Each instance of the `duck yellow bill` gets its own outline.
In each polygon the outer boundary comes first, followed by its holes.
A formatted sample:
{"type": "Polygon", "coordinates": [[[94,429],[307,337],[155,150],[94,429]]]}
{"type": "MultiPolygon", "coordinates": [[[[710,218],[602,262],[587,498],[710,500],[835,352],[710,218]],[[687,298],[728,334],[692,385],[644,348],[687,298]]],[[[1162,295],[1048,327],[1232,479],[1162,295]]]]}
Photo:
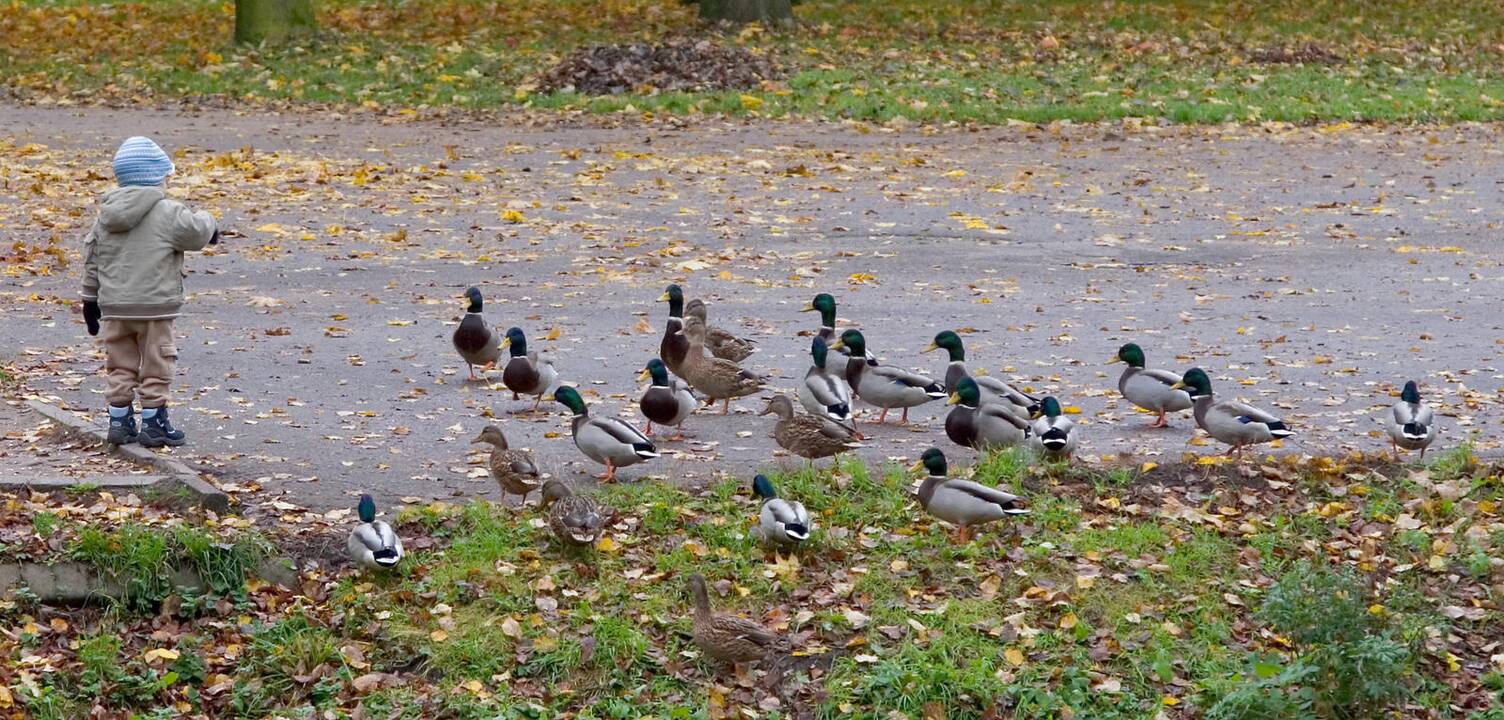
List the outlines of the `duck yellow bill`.
{"type": "Polygon", "coordinates": [[[816,310],[816,309],[811,302],[799,311],[802,312],[811,312],[816,310]]]}
{"type": "Polygon", "coordinates": [[[1122,362],[1124,362],[1122,358],[1116,355],[1114,355],[1109,359],[1108,364],[1112,364],[1122,362]]]}
{"type": "Polygon", "coordinates": [[[651,372],[645,368],[638,376],[639,381],[645,381],[651,378],[651,372]]]}
{"type": "Polygon", "coordinates": [[[925,469],[924,465],[922,460],[916,462],[910,466],[910,470],[917,471],[924,471],[925,469]]]}
{"type": "Polygon", "coordinates": [[[504,337],[500,345],[501,349],[505,349],[509,347],[511,343],[510,337],[504,337]]]}
{"type": "Polygon", "coordinates": [[[668,292],[665,292],[657,299],[661,302],[670,300],[671,298],[668,292]]]}
{"type": "Polygon", "coordinates": [[[1170,389],[1183,389],[1187,387],[1184,381],[1179,381],[1172,385],[1170,389]]]}
{"type": "Polygon", "coordinates": [[[947,403],[949,405],[955,405],[960,403],[960,397],[958,393],[950,393],[947,403]]]}
{"type": "Polygon", "coordinates": [[[931,342],[927,347],[922,350],[922,353],[927,353],[939,349],[939,347],[935,342],[931,342]]]}
{"type": "Polygon", "coordinates": [[[843,341],[838,338],[835,342],[828,346],[828,349],[834,350],[838,350],[845,347],[843,341]]]}

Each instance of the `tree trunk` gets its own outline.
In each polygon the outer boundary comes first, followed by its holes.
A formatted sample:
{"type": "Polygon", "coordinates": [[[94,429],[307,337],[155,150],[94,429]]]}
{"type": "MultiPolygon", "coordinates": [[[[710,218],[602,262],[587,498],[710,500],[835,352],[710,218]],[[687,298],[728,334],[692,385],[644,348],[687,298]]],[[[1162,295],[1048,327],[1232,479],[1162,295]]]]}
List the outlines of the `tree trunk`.
{"type": "Polygon", "coordinates": [[[317,28],[311,0],[236,0],[235,41],[241,43],[282,42],[290,37],[311,32],[317,28]]]}
{"type": "Polygon", "coordinates": [[[765,24],[779,24],[792,22],[793,18],[792,4],[791,0],[699,0],[701,19],[738,23],[761,22],[765,24]]]}

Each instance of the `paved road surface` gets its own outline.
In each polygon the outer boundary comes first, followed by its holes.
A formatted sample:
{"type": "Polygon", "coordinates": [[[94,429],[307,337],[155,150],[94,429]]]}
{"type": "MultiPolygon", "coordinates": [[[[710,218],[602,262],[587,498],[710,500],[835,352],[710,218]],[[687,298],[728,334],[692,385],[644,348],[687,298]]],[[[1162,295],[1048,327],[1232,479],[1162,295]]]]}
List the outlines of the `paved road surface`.
{"type": "MultiPolygon", "coordinates": [[[[918,353],[939,329],[966,328],[972,364],[1080,407],[1088,461],[1167,461],[1216,448],[1193,444],[1189,416],[1158,432],[1111,393],[1119,367],[1104,362],[1122,341],[1140,341],[1155,366],[1209,368],[1218,388],[1282,413],[1301,435],[1276,453],[1378,450],[1376,414],[1406,378],[1417,378],[1443,413],[1443,446],[1478,433],[1485,451],[1501,440],[1501,222],[1504,218],[1504,132],[1491,128],[1389,131],[1355,128],[901,130],[705,122],[691,129],[385,124],[367,118],[0,107],[0,233],[30,245],[58,237],[75,249],[120,136],[146,132],[182,154],[173,193],[222,212],[225,226],[238,231],[222,252],[189,259],[191,302],[181,322],[180,420],[194,442],[182,453],[229,484],[253,482],[313,506],[347,505],[361,489],[393,497],[496,496],[468,442],[492,414],[551,471],[576,480],[595,470],[572,448],[562,407],[531,415],[507,393],[468,383],[448,340],[460,313],[454,296],[473,283],[485,290],[492,323],[521,326],[556,355],[562,375],[585,390],[594,411],[636,416],[636,373],[655,351],[666,308],[654,301],[669,281],[711,301],[713,320],[757,338],[763,350],[748,363],[790,389],[803,374],[812,315],[796,312],[819,290],[838,296],[843,323],[861,326],[884,361],[942,375],[941,358],[918,353]]],[[[88,413],[102,409],[101,357],[61,298],[76,297],[77,261],[52,276],[4,276],[0,328],[34,392],[88,413]]],[[[689,483],[778,463],[758,398],[735,402],[732,417],[694,416],[690,442],[668,444],[665,458],[624,472],[689,483]]],[[[911,427],[875,431],[866,458],[912,458],[933,443],[971,460],[944,440],[939,404],[917,409],[911,427]]]]}

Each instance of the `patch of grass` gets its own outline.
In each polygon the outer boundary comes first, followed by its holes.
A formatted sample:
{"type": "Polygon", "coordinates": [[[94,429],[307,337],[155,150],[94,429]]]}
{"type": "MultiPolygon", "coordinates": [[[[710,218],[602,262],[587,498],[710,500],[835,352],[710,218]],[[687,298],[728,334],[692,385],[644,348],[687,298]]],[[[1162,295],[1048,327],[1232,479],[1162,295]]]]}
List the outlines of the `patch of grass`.
{"type": "Polygon", "coordinates": [[[1404,0],[1352,9],[1340,0],[1286,3],[1175,0],[1152,5],[1065,0],[1031,3],[1003,0],[814,1],[801,3],[795,29],[717,34],[696,24],[693,4],[644,0],[520,0],[504,3],[457,0],[408,4],[360,0],[318,2],[321,35],[299,46],[246,48],[230,45],[233,7],[207,0],[109,4],[25,0],[0,7],[0,78],[22,95],[127,97],[145,92],[178,97],[221,96],[252,104],[283,101],[394,108],[526,108],[689,115],[800,116],[882,123],[899,118],[919,122],[1090,121],[1142,116],[1187,123],[1338,120],[1428,122],[1504,118],[1504,86],[1496,49],[1504,40],[1504,8],[1483,0],[1443,3],[1404,0]],[[609,97],[536,93],[534,78],[579,45],[660,40],[685,34],[705,35],[770,56],[786,76],[746,90],[672,94],[647,87],[609,97]],[[129,31],[134,43],[112,42],[129,31]]]}
{"type": "Polygon", "coordinates": [[[105,530],[92,526],[81,527],[70,551],[71,557],[93,565],[105,574],[124,582],[124,594],[118,600],[129,609],[140,611],[153,609],[175,591],[173,573],[179,567],[192,568],[215,596],[241,593],[245,582],[261,561],[271,554],[272,545],[257,533],[242,533],[227,541],[186,527],[167,533],[135,523],[127,523],[114,530],[105,530]]]}

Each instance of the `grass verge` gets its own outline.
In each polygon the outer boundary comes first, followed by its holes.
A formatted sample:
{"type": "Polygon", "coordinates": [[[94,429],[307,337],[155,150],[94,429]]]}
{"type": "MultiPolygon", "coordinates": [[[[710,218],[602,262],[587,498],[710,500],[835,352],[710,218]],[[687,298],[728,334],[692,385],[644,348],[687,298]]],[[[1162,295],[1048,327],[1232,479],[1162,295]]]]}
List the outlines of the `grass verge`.
{"type": "Polygon", "coordinates": [[[783,33],[753,28],[721,35],[696,24],[693,6],[673,0],[442,0],[431,2],[319,1],[321,36],[294,49],[232,46],[233,7],[208,0],[165,0],[102,4],[49,0],[15,0],[0,8],[0,78],[21,96],[65,102],[213,96],[235,103],[322,103],[413,111],[510,108],[682,115],[793,116],[873,122],[1089,121],[1130,117],[1165,118],[1178,123],[1351,121],[1445,122],[1504,118],[1504,8],[1493,2],[1239,2],[1208,0],[1146,3],[1072,0],[1027,3],[1008,0],[808,0],[799,5],[799,27],[783,33]],[[707,36],[771,57],[783,73],[759,87],[718,92],[664,93],[646,83],[621,95],[602,97],[537,93],[536,77],[579,45],[662,40],[682,35],[707,36]]]}

